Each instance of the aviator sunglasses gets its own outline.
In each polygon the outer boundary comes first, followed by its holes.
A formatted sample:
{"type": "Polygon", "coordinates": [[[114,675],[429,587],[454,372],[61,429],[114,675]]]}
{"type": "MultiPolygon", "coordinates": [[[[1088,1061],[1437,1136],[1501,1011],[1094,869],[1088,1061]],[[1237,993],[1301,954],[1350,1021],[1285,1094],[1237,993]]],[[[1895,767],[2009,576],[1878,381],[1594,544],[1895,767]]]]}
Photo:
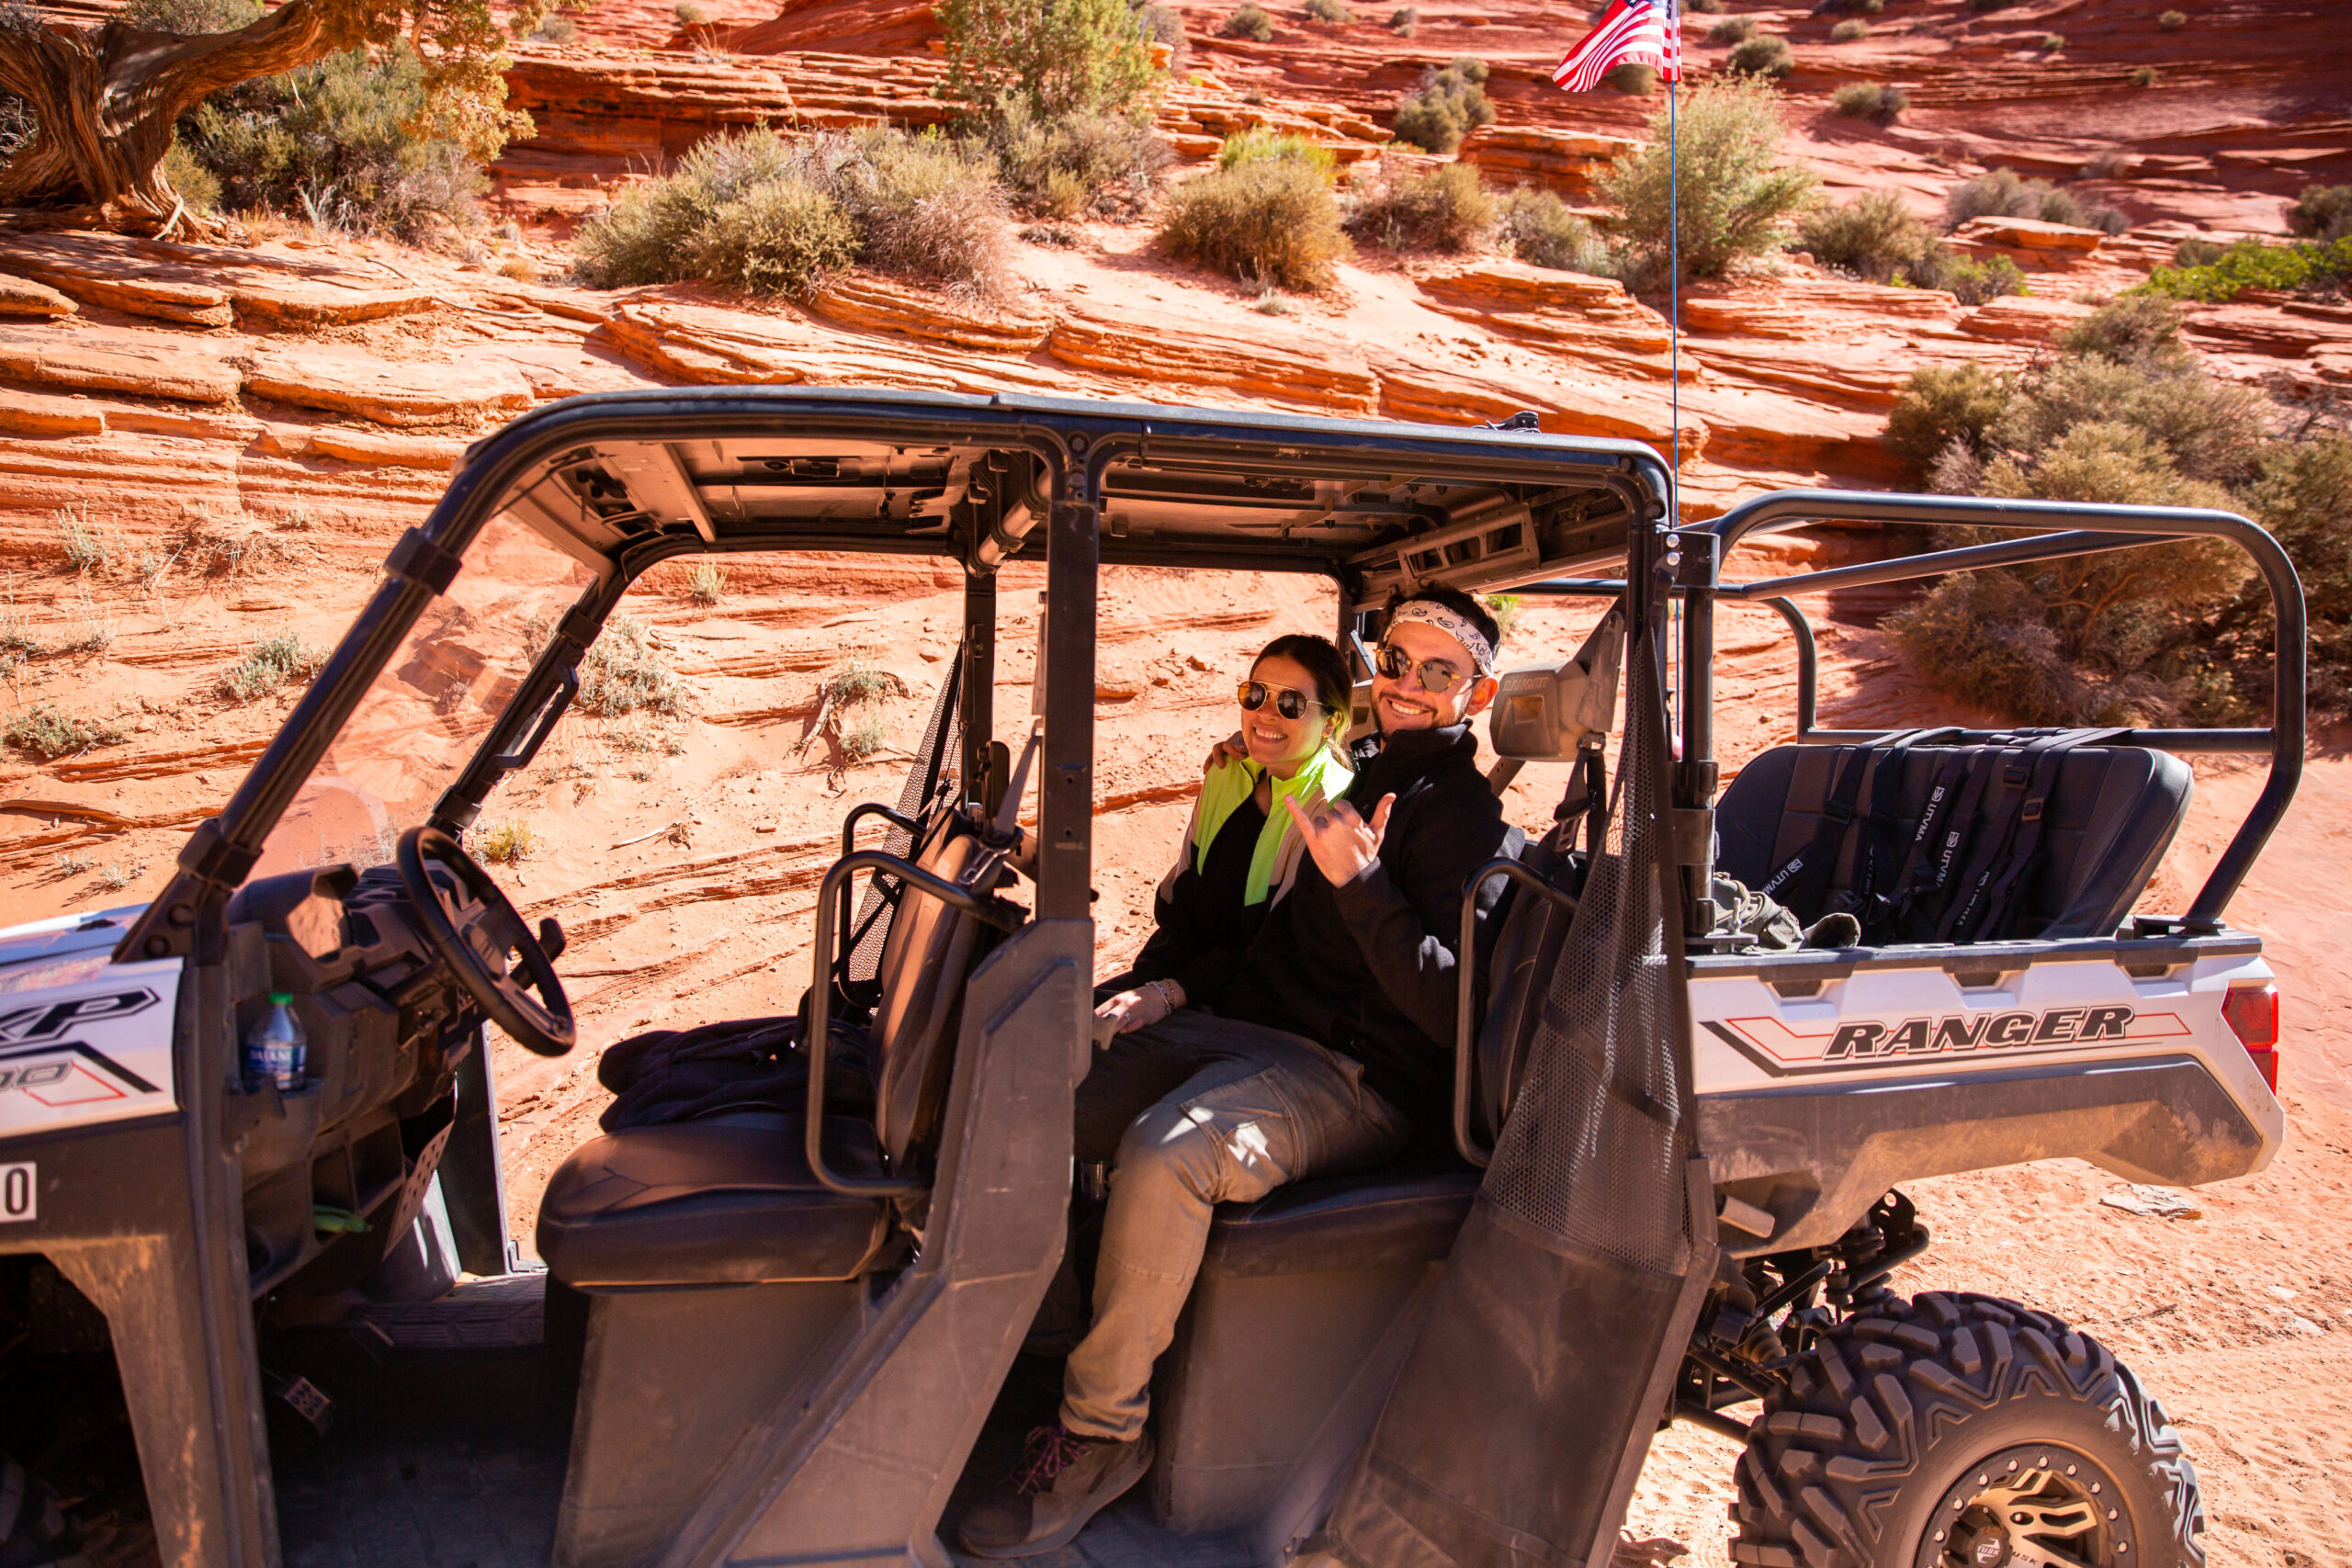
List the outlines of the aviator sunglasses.
{"type": "Polygon", "coordinates": [[[1277,713],[1284,719],[1295,721],[1304,717],[1309,709],[1325,710],[1329,705],[1306,697],[1295,689],[1272,685],[1263,682],[1251,680],[1239,682],[1237,687],[1237,702],[1245,712],[1256,712],[1272,701],[1277,713]]]}
{"type": "Polygon", "coordinates": [[[1376,650],[1375,664],[1378,673],[1390,680],[1399,680],[1408,671],[1414,672],[1422,689],[1432,694],[1442,694],[1463,677],[1461,671],[1450,663],[1441,660],[1414,661],[1401,648],[1385,643],[1376,650]]]}

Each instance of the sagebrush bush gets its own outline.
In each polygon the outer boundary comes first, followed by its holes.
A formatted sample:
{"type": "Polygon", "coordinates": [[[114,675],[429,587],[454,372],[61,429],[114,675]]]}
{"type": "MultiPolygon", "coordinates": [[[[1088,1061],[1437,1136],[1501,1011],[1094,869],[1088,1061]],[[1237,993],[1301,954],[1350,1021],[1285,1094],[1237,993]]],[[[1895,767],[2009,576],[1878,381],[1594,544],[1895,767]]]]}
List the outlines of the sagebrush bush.
{"type": "Polygon", "coordinates": [[[1722,12],[1724,6],[1724,0],[1689,0],[1684,9],[1690,13],[1715,14],[1722,12]]]}
{"type": "Polygon", "coordinates": [[[1810,171],[1774,165],[1785,128],[1777,93],[1760,80],[1707,83],[1688,95],[1679,115],[1679,203],[1674,193],[1667,112],[1653,113],[1646,144],[1611,164],[1600,188],[1620,212],[1613,224],[1623,243],[1623,258],[1633,282],[1664,278],[1668,256],[1668,220],[1679,212],[1679,251],[1684,278],[1722,276],[1738,264],[1777,253],[1789,234],[1789,221],[1811,206],[1817,182],[1810,171]]]}
{"type": "Polygon", "coordinates": [[[1120,114],[1145,121],[1156,103],[1163,74],[1152,64],[1152,24],[1125,0],[943,0],[936,12],[944,38],[948,71],[940,91],[970,105],[982,122],[991,122],[1016,103],[1047,123],[1070,116],[1120,114]]]}
{"type": "Polygon", "coordinates": [[[1952,367],[1924,367],[1912,372],[1890,412],[1885,440],[1889,446],[1925,474],[1955,444],[1980,460],[1989,453],[1992,434],[2007,415],[2015,391],[2009,379],[1973,364],[1952,367]]]}
{"type": "Polygon", "coordinates": [[[2153,66],[2143,66],[2134,69],[2129,79],[2133,86],[2144,88],[2155,85],[2159,78],[2157,71],[2153,66]]]}
{"type": "Polygon", "coordinates": [[[1174,155],[1168,142],[1149,127],[1117,115],[1084,115],[1043,123],[1018,107],[996,126],[992,137],[1002,178],[1020,206],[1033,214],[1067,220],[1095,212],[1123,217],[1139,209],[1174,155]]]}
{"type": "Polygon", "coordinates": [[[2188,18],[2186,14],[2176,9],[2164,11],[2158,18],[2159,30],[2167,31],[2178,30],[2188,26],[2188,18]]]}
{"type": "Polygon", "coordinates": [[[217,94],[182,122],[181,136],[188,158],[210,173],[218,186],[217,205],[232,210],[268,210],[307,220],[319,227],[365,234],[384,233],[413,243],[447,238],[475,227],[483,175],[456,141],[410,135],[407,129],[425,103],[425,67],[412,47],[401,42],[373,60],[361,49],[332,56],[282,75],[249,81],[217,94]]]}
{"type": "Polygon", "coordinates": [[[2064,434],[2084,423],[2110,424],[2128,429],[2158,445],[2183,477],[2199,482],[2241,483],[2252,474],[2267,433],[2264,400],[2248,389],[2213,379],[2186,355],[2121,363],[2095,353],[2060,357],[2015,404],[1996,434],[1999,446],[2028,455],[2049,450],[2064,434]]]}
{"type": "Polygon", "coordinates": [[[2352,186],[2306,186],[2288,214],[2289,230],[2296,235],[2322,241],[2331,241],[2352,234],[2352,186]]]}
{"type": "Polygon", "coordinates": [[[2183,352],[2181,314],[2171,302],[2153,296],[2127,295],[2094,310],[2091,314],[2055,332],[2052,341],[2061,351],[2074,355],[2099,354],[2112,360],[2138,363],[2156,358],[2173,359],[2183,352]]]}
{"type": "Polygon", "coordinates": [[[1726,63],[1727,70],[1738,74],[1765,79],[1778,79],[1789,75],[1794,69],[1794,57],[1786,39],[1772,35],[1761,35],[1750,38],[1735,48],[1726,63]]]}
{"type": "Polygon", "coordinates": [[[1502,200],[1499,242],[1513,258],[1541,267],[1614,276],[1616,269],[1605,242],[1589,220],[1572,209],[1555,193],[1541,189],[1520,186],[1502,200]]]}
{"type": "Polygon", "coordinates": [[[1857,17],[1839,22],[1833,28],[1829,36],[1831,43],[1845,43],[1861,40],[1871,36],[1871,28],[1868,22],[1857,17]]]}
{"type": "Polygon", "coordinates": [[[310,648],[291,633],[257,638],[246,658],[222,673],[218,685],[222,694],[243,703],[274,694],[292,682],[310,679],[325,664],[327,651],[310,648]]]}
{"type": "Polygon", "coordinates": [[[685,714],[690,704],[686,692],[677,682],[667,659],[642,623],[619,615],[608,621],[582,658],[576,707],[606,719],[641,711],[675,717],[685,714]]]}
{"type": "Polygon", "coordinates": [[[1833,112],[1845,117],[1865,118],[1881,125],[1892,125],[1908,107],[1908,95],[1901,86],[1873,83],[1854,83],[1839,87],[1833,96],[1833,112]]]}
{"type": "Polygon", "coordinates": [[[1419,16],[1417,8],[1409,6],[1399,8],[1392,13],[1387,24],[1391,30],[1399,36],[1408,38],[1414,36],[1418,27],[1419,16]]]}
{"type": "MultiPolygon", "coordinates": [[[[2275,442],[2265,451],[2258,478],[2246,495],[2253,515],[2278,540],[2297,565],[2306,600],[2311,704],[2314,710],[2336,717],[2352,710],[2352,435],[2322,432],[2305,440],[2275,442]]],[[[2231,644],[2244,647],[2236,664],[2249,705],[2258,712],[2268,706],[2272,624],[2267,593],[2258,581],[2247,584],[2222,627],[2231,644]]]]}
{"type": "Polygon", "coordinates": [[[670,175],[629,188],[582,224],[575,243],[576,268],[585,283],[606,288],[698,277],[752,292],[806,296],[836,271],[862,262],[883,272],[987,298],[1001,295],[1010,285],[1004,211],[986,154],[978,146],[873,126],[852,133],[825,133],[796,143],[764,130],[707,139],[686,152],[670,175]]]}
{"type": "Polygon", "coordinates": [[[1245,0],[1228,17],[1220,30],[1227,37],[1243,38],[1261,42],[1271,41],[1274,32],[1272,16],[1252,0],[1245,0]]]}
{"type": "Polygon", "coordinates": [[[1394,132],[1398,140],[1436,153],[1452,152],[1470,131],[1493,122],[1496,114],[1484,91],[1489,70],[1484,62],[1460,56],[1442,68],[1427,71],[1419,90],[1399,101],[1395,113],[1394,132]]]}
{"type": "Polygon", "coordinates": [[[190,210],[202,215],[218,211],[224,193],[219,178],[195,156],[184,141],[175,139],[164,156],[159,167],[173,189],[190,210]]]}
{"type": "Polygon", "coordinates": [[[2066,41],[2063,34],[2050,32],[2042,35],[2037,41],[2035,46],[2038,51],[2047,54],[2061,52],[2064,50],[2066,41]]]}
{"type": "Polygon", "coordinates": [[[1328,176],[1306,161],[1282,157],[1255,157],[1220,166],[1177,187],[1170,195],[1159,230],[1171,254],[1256,287],[1307,291],[1322,288],[1332,280],[1331,264],[1349,253],[1340,209],[1328,176]]]}
{"type": "Polygon", "coordinates": [[[1346,231],[1358,241],[1393,252],[1410,250],[1460,252],[1480,246],[1495,229],[1499,206],[1474,166],[1455,163],[1383,182],[1357,201],[1346,220],[1346,231]]]}
{"type": "Polygon", "coordinates": [[[1351,25],[1354,19],[1352,13],[1342,0],[1306,0],[1305,12],[1311,20],[1331,25],[1351,25]]]}
{"type": "Polygon", "coordinates": [[[1798,228],[1798,242],[1819,264],[1838,268],[1870,282],[1887,283],[1899,275],[1917,282],[1926,262],[1939,248],[1932,230],[1913,215],[1900,195],[1890,190],[1867,193],[1842,206],[1819,208],[1805,215],[1798,228]]]}
{"type": "Polygon", "coordinates": [[[1729,17],[1711,26],[1706,37],[1710,44],[1721,47],[1728,47],[1744,42],[1755,36],[1757,28],[1753,18],[1745,17],[1729,17]]]}
{"type": "Polygon", "coordinates": [[[2002,296],[2023,295],[2030,292],[2025,275],[2014,261],[1998,254],[1981,261],[1939,247],[1923,260],[1917,272],[1905,280],[1919,287],[1951,292],[1962,304],[1974,306],[2002,296]]]}
{"type": "Polygon", "coordinates": [[[118,726],[86,719],[46,702],[12,716],[0,730],[0,741],[49,761],[96,747],[120,743],[126,737],[118,726]]]}
{"type": "Polygon", "coordinates": [[[2007,168],[1995,168],[1977,177],[1954,185],[1946,194],[1946,213],[1949,225],[1955,228],[1971,219],[1983,216],[2027,218],[2120,234],[2130,225],[2117,209],[2085,199],[2042,180],[2023,178],[2007,168]]]}
{"type": "Polygon", "coordinates": [[[1603,74],[1600,85],[1625,96],[1648,96],[1656,93],[1661,80],[1657,67],[1646,64],[1628,62],[1613,67],[1603,74]]]}
{"type": "Polygon", "coordinates": [[[1266,126],[1253,126],[1227,137],[1219,147],[1216,166],[1227,170],[1242,164],[1266,160],[1298,163],[1314,170],[1328,184],[1336,178],[1337,162],[1331,148],[1295,133],[1278,132],[1266,126]]]}

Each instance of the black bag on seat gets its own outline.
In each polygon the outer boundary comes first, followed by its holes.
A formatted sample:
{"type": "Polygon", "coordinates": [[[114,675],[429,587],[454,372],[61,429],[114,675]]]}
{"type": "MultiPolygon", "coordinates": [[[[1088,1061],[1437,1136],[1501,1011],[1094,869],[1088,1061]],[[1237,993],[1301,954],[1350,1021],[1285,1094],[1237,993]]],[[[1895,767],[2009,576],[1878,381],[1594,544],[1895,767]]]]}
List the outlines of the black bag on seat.
{"type": "MultiPolygon", "coordinates": [[[[604,1132],[695,1121],[746,1110],[803,1111],[806,1106],[808,1065],[801,1048],[803,1020],[787,1016],[724,1021],[683,1031],[656,1029],[609,1046],[598,1063],[598,1081],[616,1097],[599,1118],[604,1132]]],[[[864,1030],[854,1023],[836,1019],[831,1025],[825,1093],[829,1114],[870,1119],[875,1109],[874,1085],[866,1066],[864,1030]]]]}

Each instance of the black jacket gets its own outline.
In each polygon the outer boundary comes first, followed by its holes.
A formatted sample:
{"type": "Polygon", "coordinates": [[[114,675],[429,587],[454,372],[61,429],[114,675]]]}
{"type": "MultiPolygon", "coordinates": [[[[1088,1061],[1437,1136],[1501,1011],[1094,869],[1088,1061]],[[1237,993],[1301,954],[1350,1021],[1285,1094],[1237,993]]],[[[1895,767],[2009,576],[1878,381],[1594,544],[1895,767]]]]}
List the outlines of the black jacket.
{"type": "Polygon", "coordinates": [[[1223,823],[1209,847],[1205,868],[1197,868],[1190,838],[1179,846],[1180,864],[1155,895],[1155,930],[1120,986],[1123,989],[1161,979],[1175,979],[1188,998],[1216,993],[1231,979],[1272,906],[1266,899],[1253,905],[1244,902],[1252,852],[1267,816],[1250,801],[1223,823]]]}
{"type": "MultiPolygon", "coordinates": [[[[1364,1063],[1366,1082],[1429,1134],[1449,1125],[1457,979],[1456,960],[1462,887],[1473,869],[1501,853],[1516,854],[1522,836],[1503,823],[1501,807],[1476,765],[1477,740],[1465,725],[1393,736],[1362,768],[1344,796],[1368,821],[1383,795],[1396,796],[1377,860],[1345,886],[1332,886],[1309,856],[1302,857],[1293,886],[1270,912],[1237,976],[1215,996],[1195,998],[1220,1013],[1303,1033],[1364,1063]]],[[[1498,876],[1480,890],[1481,923],[1506,886],[1498,876]]]]}

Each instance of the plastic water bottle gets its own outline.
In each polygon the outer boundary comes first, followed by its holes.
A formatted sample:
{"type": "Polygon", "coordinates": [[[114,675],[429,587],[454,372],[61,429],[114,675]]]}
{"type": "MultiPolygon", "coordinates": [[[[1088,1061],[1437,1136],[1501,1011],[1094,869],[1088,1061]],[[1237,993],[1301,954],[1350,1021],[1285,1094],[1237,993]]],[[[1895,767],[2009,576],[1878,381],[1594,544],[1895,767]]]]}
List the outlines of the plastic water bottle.
{"type": "Polygon", "coordinates": [[[250,1033],[244,1044],[244,1071],[250,1081],[274,1083],[282,1094],[301,1089],[306,1077],[306,1037],[291,1009],[291,993],[271,993],[271,1011],[250,1033]]]}

